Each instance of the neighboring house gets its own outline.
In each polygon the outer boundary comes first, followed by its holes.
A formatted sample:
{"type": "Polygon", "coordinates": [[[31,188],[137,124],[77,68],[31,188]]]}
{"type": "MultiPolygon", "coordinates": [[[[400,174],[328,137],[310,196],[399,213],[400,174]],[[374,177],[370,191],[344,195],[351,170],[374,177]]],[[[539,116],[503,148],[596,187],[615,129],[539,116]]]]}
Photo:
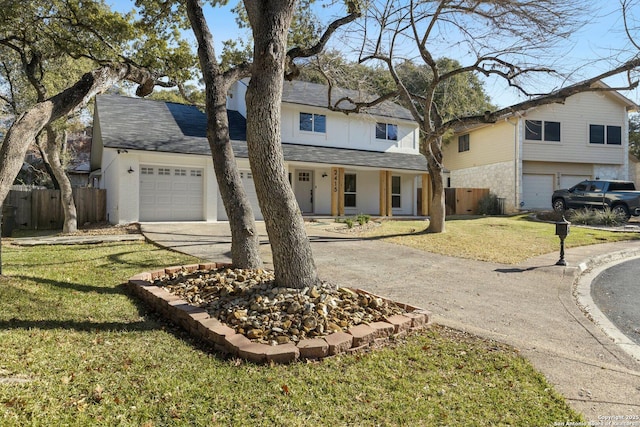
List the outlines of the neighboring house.
{"type": "MultiPolygon", "coordinates": [[[[415,216],[427,214],[427,193],[429,186],[426,160],[418,151],[418,127],[407,110],[395,104],[388,102],[359,114],[346,114],[330,111],[327,107],[327,90],[325,86],[303,82],[286,82],[283,93],[282,116],[282,147],[291,185],[303,215],[337,216],[358,214],[415,216]]],[[[91,183],[107,189],[107,212],[110,223],[126,223],[140,221],[215,221],[227,219],[216,181],[206,134],[206,115],[195,107],[172,103],[102,94],[96,101],[91,162],[91,183]]],[[[228,95],[228,112],[231,140],[243,183],[254,208],[256,218],[261,219],[247,153],[246,138],[245,104],[246,82],[238,82],[228,95]]],[[[358,96],[356,92],[340,91],[340,95],[358,96]]]]}
{"type": "MultiPolygon", "coordinates": [[[[563,104],[551,104],[537,107],[506,116],[493,124],[484,124],[458,130],[444,150],[444,165],[449,171],[449,187],[468,187],[489,188],[491,192],[503,199],[506,213],[521,210],[551,209],[551,194],[556,189],[570,187],[584,179],[630,179],[628,147],[628,113],[639,107],[616,91],[582,92],[569,97],[563,104]]],[[[598,82],[598,87],[607,87],[602,83],[598,82]]]]}

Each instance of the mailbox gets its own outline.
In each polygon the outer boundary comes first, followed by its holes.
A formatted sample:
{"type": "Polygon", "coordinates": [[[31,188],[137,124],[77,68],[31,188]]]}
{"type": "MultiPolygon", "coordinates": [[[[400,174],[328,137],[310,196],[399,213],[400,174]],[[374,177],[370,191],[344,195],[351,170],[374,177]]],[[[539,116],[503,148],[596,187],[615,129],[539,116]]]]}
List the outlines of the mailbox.
{"type": "Polygon", "coordinates": [[[566,220],[563,215],[562,221],[556,222],[556,230],[555,234],[560,237],[560,258],[556,265],[563,266],[568,265],[565,259],[564,242],[569,233],[570,227],[570,222],[566,220]]]}
{"type": "Polygon", "coordinates": [[[563,216],[562,221],[556,222],[556,230],[555,234],[560,237],[563,238],[567,238],[565,237],[569,234],[570,228],[570,222],[568,222],[563,216]]]}

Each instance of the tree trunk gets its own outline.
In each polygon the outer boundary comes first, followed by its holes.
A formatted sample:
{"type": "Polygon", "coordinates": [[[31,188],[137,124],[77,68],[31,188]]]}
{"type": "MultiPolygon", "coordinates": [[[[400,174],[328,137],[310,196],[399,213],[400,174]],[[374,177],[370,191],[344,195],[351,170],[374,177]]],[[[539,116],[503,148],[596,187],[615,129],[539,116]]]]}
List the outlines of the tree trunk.
{"type": "Polygon", "coordinates": [[[260,205],[264,218],[272,249],[276,283],[280,286],[301,289],[319,284],[317,272],[300,210],[289,182],[281,145],[281,105],[287,36],[296,0],[245,0],[244,3],[253,32],[254,44],[253,72],[246,96],[247,108],[247,140],[250,161],[260,205]]]}
{"type": "Polygon", "coordinates": [[[213,163],[220,192],[229,221],[232,238],[231,250],[233,263],[236,267],[251,269],[262,268],[262,263],[259,252],[259,238],[251,205],[242,183],[233,151],[230,143],[229,126],[226,105],[226,94],[230,86],[236,79],[237,73],[224,74],[217,63],[212,38],[202,11],[201,1],[195,0],[187,0],[187,10],[189,19],[198,43],[198,55],[206,87],[207,135],[212,154],[213,163]]]}
{"type": "MultiPolygon", "coordinates": [[[[70,180],[66,174],[60,158],[61,149],[58,143],[58,137],[57,132],[53,129],[51,125],[46,125],[46,131],[47,135],[44,144],[37,144],[43,146],[43,158],[45,162],[49,164],[56,180],[59,184],[59,188],[61,193],[61,201],[64,215],[63,234],[73,233],[77,231],[77,213],[70,180]]],[[[65,132],[63,138],[67,137],[65,132]]]]}
{"type": "Polygon", "coordinates": [[[50,178],[52,182],[53,188],[60,191],[60,186],[51,166],[48,161],[47,156],[45,152],[43,147],[39,143],[35,143],[38,149],[46,171],[50,178]]]}
{"type": "Polygon", "coordinates": [[[442,163],[443,154],[442,153],[442,137],[434,137],[427,140],[425,146],[427,153],[423,153],[427,159],[429,173],[431,178],[432,192],[430,215],[430,222],[427,231],[433,233],[442,233],[446,231],[445,226],[446,210],[443,173],[444,167],[442,163]]]}
{"type": "Polygon", "coordinates": [[[18,117],[8,131],[0,148],[0,205],[3,203],[21,167],[29,145],[46,125],[67,114],[76,108],[84,105],[92,98],[122,80],[128,80],[138,83],[142,83],[153,78],[147,70],[137,68],[130,64],[114,64],[104,66],[85,74],[80,80],[71,87],[56,95],[42,102],[39,102],[18,117]]]}

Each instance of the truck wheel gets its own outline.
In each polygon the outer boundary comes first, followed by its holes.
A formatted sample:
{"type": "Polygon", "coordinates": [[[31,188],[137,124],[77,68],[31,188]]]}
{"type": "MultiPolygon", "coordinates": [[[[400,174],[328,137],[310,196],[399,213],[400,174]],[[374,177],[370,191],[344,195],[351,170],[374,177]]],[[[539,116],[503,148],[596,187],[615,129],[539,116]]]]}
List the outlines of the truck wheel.
{"type": "Polygon", "coordinates": [[[566,209],[566,205],[563,199],[559,198],[557,199],[555,199],[552,204],[553,208],[554,211],[557,212],[561,213],[565,211],[566,209]]]}
{"type": "Polygon", "coordinates": [[[629,221],[630,215],[629,211],[626,205],[622,204],[620,204],[613,206],[612,211],[612,213],[613,213],[617,215],[624,216],[626,222],[628,219],[629,221]]]}

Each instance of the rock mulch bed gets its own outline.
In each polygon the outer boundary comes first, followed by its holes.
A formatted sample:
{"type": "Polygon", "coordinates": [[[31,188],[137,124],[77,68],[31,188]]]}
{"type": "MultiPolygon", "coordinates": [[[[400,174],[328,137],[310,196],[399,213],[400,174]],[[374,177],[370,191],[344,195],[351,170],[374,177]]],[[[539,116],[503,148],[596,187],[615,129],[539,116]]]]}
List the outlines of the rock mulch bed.
{"type": "Polygon", "coordinates": [[[129,279],[129,288],[153,309],[198,338],[212,345],[217,351],[260,363],[266,362],[287,363],[300,359],[318,359],[342,353],[361,351],[378,346],[404,335],[409,331],[426,327],[430,321],[430,312],[414,307],[396,303],[364,291],[337,287],[327,284],[302,290],[273,287],[273,273],[266,270],[239,270],[224,262],[170,267],[160,270],[141,273],[129,279]]]}

